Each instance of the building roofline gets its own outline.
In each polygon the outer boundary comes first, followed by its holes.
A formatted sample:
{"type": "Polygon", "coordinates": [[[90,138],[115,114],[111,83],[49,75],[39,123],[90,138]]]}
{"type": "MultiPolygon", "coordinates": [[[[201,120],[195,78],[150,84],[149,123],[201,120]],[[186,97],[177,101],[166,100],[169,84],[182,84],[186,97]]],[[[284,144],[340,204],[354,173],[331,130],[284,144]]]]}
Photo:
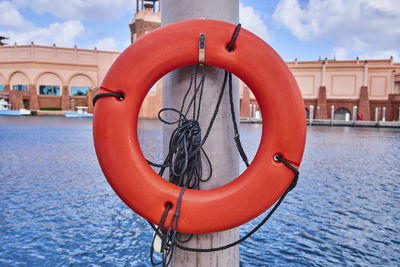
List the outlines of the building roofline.
{"type": "MultiPolygon", "coordinates": [[[[392,62],[392,59],[388,58],[390,59],[366,59],[342,60],[331,59],[311,60],[301,60],[303,61],[298,60],[286,61],[288,63],[297,63],[295,62],[302,63],[320,63],[324,62],[331,63],[350,63],[354,62],[355,63],[359,62],[361,63],[366,61],[369,62],[388,62],[388,63],[392,62]]],[[[395,64],[400,64],[400,63],[392,63],[395,64]]]]}
{"type": "Polygon", "coordinates": [[[93,52],[93,51],[110,53],[116,54],[120,54],[122,52],[106,50],[91,49],[74,47],[65,47],[53,45],[54,46],[42,45],[31,44],[25,45],[17,45],[13,44],[15,45],[10,45],[0,46],[0,49],[5,48],[16,48],[14,47],[21,48],[35,47],[38,48],[52,48],[70,50],[75,50],[93,52]]]}

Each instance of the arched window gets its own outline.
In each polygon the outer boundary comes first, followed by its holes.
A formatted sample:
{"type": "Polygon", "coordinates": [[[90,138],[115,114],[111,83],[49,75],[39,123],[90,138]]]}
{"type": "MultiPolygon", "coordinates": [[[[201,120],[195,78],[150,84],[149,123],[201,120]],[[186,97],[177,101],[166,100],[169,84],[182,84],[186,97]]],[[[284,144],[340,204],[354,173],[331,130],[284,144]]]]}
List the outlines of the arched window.
{"type": "Polygon", "coordinates": [[[6,86],[7,82],[3,75],[0,73],[0,92],[3,91],[4,91],[4,89],[6,86]]]}
{"type": "Polygon", "coordinates": [[[350,119],[350,114],[351,114],[349,110],[345,108],[341,107],[342,108],[338,108],[334,113],[334,120],[342,120],[349,121],[350,119]]]}
{"type": "Polygon", "coordinates": [[[62,82],[58,76],[53,73],[44,73],[39,77],[37,81],[37,85],[39,90],[39,94],[42,95],[54,95],[58,96],[61,94],[62,82]]]}
{"type": "Polygon", "coordinates": [[[27,92],[28,90],[28,79],[24,73],[20,72],[17,72],[13,74],[10,80],[11,88],[12,90],[17,91],[23,91],[27,92]]]}
{"type": "Polygon", "coordinates": [[[86,96],[91,87],[93,87],[93,85],[91,81],[86,75],[80,74],[79,75],[75,75],[71,80],[69,85],[70,87],[70,95],[73,96],[86,96]]]}
{"type": "Polygon", "coordinates": [[[0,73],[0,91],[4,91],[6,83],[6,81],[3,75],[0,73]]]}

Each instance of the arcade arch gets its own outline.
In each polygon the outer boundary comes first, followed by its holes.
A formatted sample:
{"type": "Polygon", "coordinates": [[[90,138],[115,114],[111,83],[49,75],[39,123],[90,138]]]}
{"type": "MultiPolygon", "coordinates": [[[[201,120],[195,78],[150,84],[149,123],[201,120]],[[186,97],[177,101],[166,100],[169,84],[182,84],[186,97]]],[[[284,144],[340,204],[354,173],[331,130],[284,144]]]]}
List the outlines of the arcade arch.
{"type": "Polygon", "coordinates": [[[27,92],[28,90],[29,81],[28,77],[24,72],[20,71],[16,71],[11,75],[9,80],[10,88],[11,90],[18,91],[22,91],[27,92]]]}
{"type": "Polygon", "coordinates": [[[38,95],[54,95],[58,96],[62,94],[62,90],[63,82],[61,77],[54,73],[50,72],[46,72],[41,74],[40,75],[37,79],[36,83],[38,95]]]}
{"type": "Polygon", "coordinates": [[[72,77],[68,84],[71,97],[72,96],[86,96],[88,91],[95,86],[91,78],[84,74],[77,74],[73,76],[72,77]]]}
{"type": "Polygon", "coordinates": [[[6,87],[7,82],[4,76],[2,76],[4,75],[0,73],[0,92],[4,91],[5,89],[5,85],[6,87]]]}

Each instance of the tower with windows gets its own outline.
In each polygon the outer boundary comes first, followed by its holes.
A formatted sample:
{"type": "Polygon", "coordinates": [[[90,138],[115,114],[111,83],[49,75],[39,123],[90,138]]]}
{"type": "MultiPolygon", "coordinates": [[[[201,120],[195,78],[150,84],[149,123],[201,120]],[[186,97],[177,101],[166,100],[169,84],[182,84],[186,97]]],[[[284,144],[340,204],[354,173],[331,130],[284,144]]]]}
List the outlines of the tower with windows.
{"type": "Polygon", "coordinates": [[[135,14],[131,24],[129,24],[131,33],[131,43],[132,43],[149,32],[161,26],[160,0],[137,0],[136,3],[136,14],[135,14]]]}

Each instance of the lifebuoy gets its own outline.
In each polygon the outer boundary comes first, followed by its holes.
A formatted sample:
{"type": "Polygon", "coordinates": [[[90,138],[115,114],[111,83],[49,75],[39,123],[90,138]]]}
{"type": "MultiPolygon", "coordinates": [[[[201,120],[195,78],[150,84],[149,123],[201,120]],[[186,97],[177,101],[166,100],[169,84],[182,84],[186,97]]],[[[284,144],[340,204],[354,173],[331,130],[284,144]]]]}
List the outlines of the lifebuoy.
{"type": "Polygon", "coordinates": [[[181,204],[178,231],[185,233],[207,233],[225,230],[238,226],[256,217],[269,208],[287,189],[293,178],[293,172],[282,163],[274,161],[274,155],[279,154],[298,168],[304,151],[306,131],[305,112],[303,101],[295,79],[285,63],[273,49],[262,40],[245,29],[241,30],[231,53],[226,49],[236,25],[212,20],[190,20],[167,25],[151,32],[134,43],[119,56],[108,72],[100,88],[100,93],[120,92],[125,96],[122,101],[113,97],[102,98],[97,101],[94,111],[93,132],[96,153],[105,177],[121,199],[138,214],[153,223],[158,224],[168,202],[173,204],[163,227],[167,227],[175,211],[181,188],[167,181],[156,174],[148,164],[140,148],[137,133],[138,114],[144,98],[154,83],[169,72],[180,67],[198,64],[199,58],[199,33],[206,33],[205,64],[214,66],[230,71],[247,84],[257,98],[263,119],[262,136],[258,150],[250,166],[235,180],[219,188],[208,190],[185,190],[181,204]]]}

